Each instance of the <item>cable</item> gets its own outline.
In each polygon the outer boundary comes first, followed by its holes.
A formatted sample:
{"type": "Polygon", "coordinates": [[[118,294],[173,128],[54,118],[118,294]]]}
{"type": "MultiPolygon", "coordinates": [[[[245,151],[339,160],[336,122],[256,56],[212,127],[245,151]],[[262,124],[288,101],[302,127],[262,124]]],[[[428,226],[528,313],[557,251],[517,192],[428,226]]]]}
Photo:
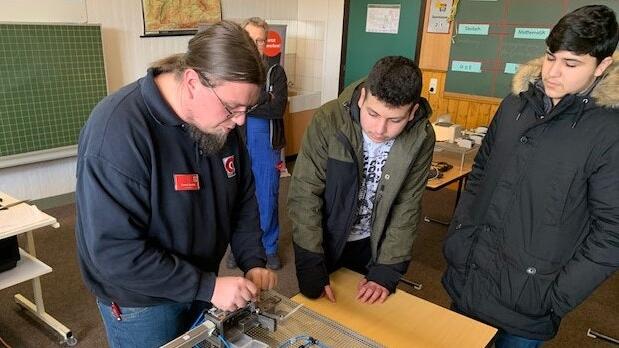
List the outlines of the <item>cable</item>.
{"type": "MultiPolygon", "coordinates": [[[[191,328],[192,329],[196,327],[202,323],[205,319],[204,311],[202,311],[192,325],[191,328]]],[[[222,334],[217,334],[217,338],[221,341],[225,348],[232,348],[230,344],[225,338],[222,334]]],[[[196,347],[198,346],[193,346],[196,347]]]]}
{"type": "Polygon", "coordinates": [[[431,167],[428,173],[428,180],[441,178],[442,177],[442,173],[436,167],[432,166],[431,167]]]}
{"type": "Polygon", "coordinates": [[[450,12],[448,16],[448,22],[450,22],[454,21],[455,17],[456,17],[459,1],[460,0],[454,0],[451,7],[450,12]]]}
{"type": "Polygon", "coordinates": [[[310,336],[306,335],[300,335],[291,338],[285,341],[281,344],[280,344],[278,348],[284,348],[291,347],[291,346],[299,341],[301,341],[301,347],[305,347],[316,346],[320,348],[330,348],[320,341],[310,336]]]}
{"type": "Polygon", "coordinates": [[[192,329],[199,325],[204,319],[204,313],[203,310],[191,326],[190,329],[192,329]]]}
{"type": "MultiPolygon", "coordinates": [[[[193,329],[198,326],[205,321],[204,311],[201,311],[197,318],[192,325],[191,324],[190,330],[193,329]]],[[[201,343],[196,345],[191,348],[198,348],[202,347],[201,343]]],[[[226,348],[228,348],[227,345],[226,348]]],[[[224,344],[225,346],[225,343],[224,344]]]]}
{"type": "Polygon", "coordinates": [[[13,348],[5,342],[2,338],[1,336],[0,338],[0,343],[2,343],[2,345],[3,345],[7,348],[13,348]]]}
{"type": "Polygon", "coordinates": [[[221,335],[218,335],[219,340],[223,343],[225,348],[233,348],[229,345],[231,344],[221,335]]]}

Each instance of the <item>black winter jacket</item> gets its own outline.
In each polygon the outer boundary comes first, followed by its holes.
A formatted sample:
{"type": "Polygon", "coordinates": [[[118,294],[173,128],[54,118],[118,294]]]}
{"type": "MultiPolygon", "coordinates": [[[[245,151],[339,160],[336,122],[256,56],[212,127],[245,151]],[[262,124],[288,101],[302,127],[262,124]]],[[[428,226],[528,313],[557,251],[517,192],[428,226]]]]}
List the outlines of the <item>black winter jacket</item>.
{"type": "Polygon", "coordinates": [[[530,62],[522,68],[514,78],[513,93],[502,102],[492,122],[478,154],[445,241],[444,252],[449,265],[443,278],[443,284],[458,309],[467,314],[514,334],[534,339],[547,340],[555,335],[562,317],[580,303],[619,267],[619,92],[619,63],[615,62],[592,90],[584,95],[568,95],[549,111],[544,106],[543,88],[537,87],[541,69],[541,59],[530,62]]]}

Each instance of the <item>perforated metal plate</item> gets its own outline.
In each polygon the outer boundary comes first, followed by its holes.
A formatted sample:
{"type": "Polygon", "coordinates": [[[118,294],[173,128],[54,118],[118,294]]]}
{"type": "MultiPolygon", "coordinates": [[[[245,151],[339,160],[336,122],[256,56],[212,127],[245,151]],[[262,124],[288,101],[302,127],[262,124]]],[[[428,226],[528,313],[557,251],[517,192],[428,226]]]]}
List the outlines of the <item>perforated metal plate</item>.
{"type": "MultiPolygon", "coordinates": [[[[279,300],[274,309],[274,313],[279,317],[277,330],[273,332],[260,328],[252,329],[246,333],[255,339],[263,342],[272,347],[278,347],[283,343],[294,337],[302,335],[306,335],[318,340],[324,345],[334,348],[337,347],[347,348],[366,347],[383,347],[382,345],[347,328],[342,325],[298,304],[274,291],[268,291],[263,294],[262,299],[268,301],[268,297],[276,298],[279,300]]],[[[291,347],[299,347],[301,343],[294,345],[291,347]]]]}

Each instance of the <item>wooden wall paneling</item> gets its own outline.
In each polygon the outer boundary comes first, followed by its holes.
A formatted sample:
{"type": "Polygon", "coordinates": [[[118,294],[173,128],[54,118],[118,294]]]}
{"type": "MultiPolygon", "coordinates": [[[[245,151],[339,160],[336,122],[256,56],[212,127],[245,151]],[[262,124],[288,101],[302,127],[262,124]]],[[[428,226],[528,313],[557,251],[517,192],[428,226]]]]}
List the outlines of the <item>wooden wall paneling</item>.
{"type": "Polygon", "coordinates": [[[466,121],[464,125],[465,128],[467,129],[475,127],[480,124],[480,122],[483,117],[480,113],[479,111],[480,107],[480,103],[474,102],[469,102],[469,106],[468,111],[466,117],[466,121]]]}
{"type": "Polygon", "coordinates": [[[458,100],[454,99],[448,99],[444,100],[447,102],[447,109],[446,113],[448,113],[452,115],[452,119],[455,119],[457,113],[458,107],[458,100]]]}
{"type": "Polygon", "coordinates": [[[455,117],[452,117],[453,122],[460,125],[465,126],[467,121],[467,117],[469,109],[471,103],[468,101],[464,101],[460,100],[459,102],[458,100],[458,106],[457,110],[455,117]]]}
{"type": "Polygon", "coordinates": [[[436,105],[437,109],[441,111],[441,113],[446,113],[447,109],[447,106],[446,101],[443,97],[443,92],[446,73],[441,71],[442,72],[434,72],[434,77],[437,78],[438,82],[437,90],[437,98],[436,105]]]}
{"type": "Polygon", "coordinates": [[[497,105],[491,105],[490,114],[488,120],[488,125],[489,125],[492,119],[496,113],[499,107],[499,104],[495,104],[497,105]]]}
{"type": "Polygon", "coordinates": [[[426,0],[424,20],[421,46],[419,54],[419,66],[423,69],[432,69],[446,71],[448,66],[450,49],[451,47],[451,39],[453,28],[453,22],[450,28],[450,32],[445,34],[427,32],[427,26],[430,13],[431,2],[430,0],[426,0]]]}
{"type": "Polygon", "coordinates": [[[442,87],[444,83],[444,79],[445,73],[441,71],[438,71],[422,69],[423,86],[421,95],[427,99],[432,108],[433,112],[431,120],[435,120],[437,116],[443,114],[447,112],[447,106],[442,96],[442,87]],[[435,94],[429,94],[429,83],[432,78],[436,78],[438,80],[437,91],[435,94]]]}
{"type": "Polygon", "coordinates": [[[480,116],[479,119],[480,125],[487,125],[492,116],[490,112],[491,108],[491,104],[485,103],[479,105],[479,112],[480,116]]]}

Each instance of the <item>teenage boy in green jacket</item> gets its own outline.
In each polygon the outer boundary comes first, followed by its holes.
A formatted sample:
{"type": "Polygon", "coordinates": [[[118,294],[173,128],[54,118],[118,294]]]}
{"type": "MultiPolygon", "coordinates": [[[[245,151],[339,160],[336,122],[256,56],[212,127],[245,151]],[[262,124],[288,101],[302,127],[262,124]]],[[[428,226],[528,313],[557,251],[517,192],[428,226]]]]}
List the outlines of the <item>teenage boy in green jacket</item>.
{"type": "Polygon", "coordinates": [[[381,303],[394,291],[401,276],[407,269],[411,259],[411,251],[420,215],[420,203],[428,175],[435,139],[429,120],[430,108],[426,100],[420,97],[422,82],[421,72],[413,61],[404,57],[391,56],[382,58],[375,64],[366,80],[351,84],[338,98],[323,105],[317,112],[307,130],[295,164],[288,197],[288,211],[293,224],[293,239],[300,292],[311,299],[326,295],[330,301],[335,301],[335,296],[329,284],[329,274],[342,266],[366,275],[358,286],[357,299],[365,303],[381,303]]]}

